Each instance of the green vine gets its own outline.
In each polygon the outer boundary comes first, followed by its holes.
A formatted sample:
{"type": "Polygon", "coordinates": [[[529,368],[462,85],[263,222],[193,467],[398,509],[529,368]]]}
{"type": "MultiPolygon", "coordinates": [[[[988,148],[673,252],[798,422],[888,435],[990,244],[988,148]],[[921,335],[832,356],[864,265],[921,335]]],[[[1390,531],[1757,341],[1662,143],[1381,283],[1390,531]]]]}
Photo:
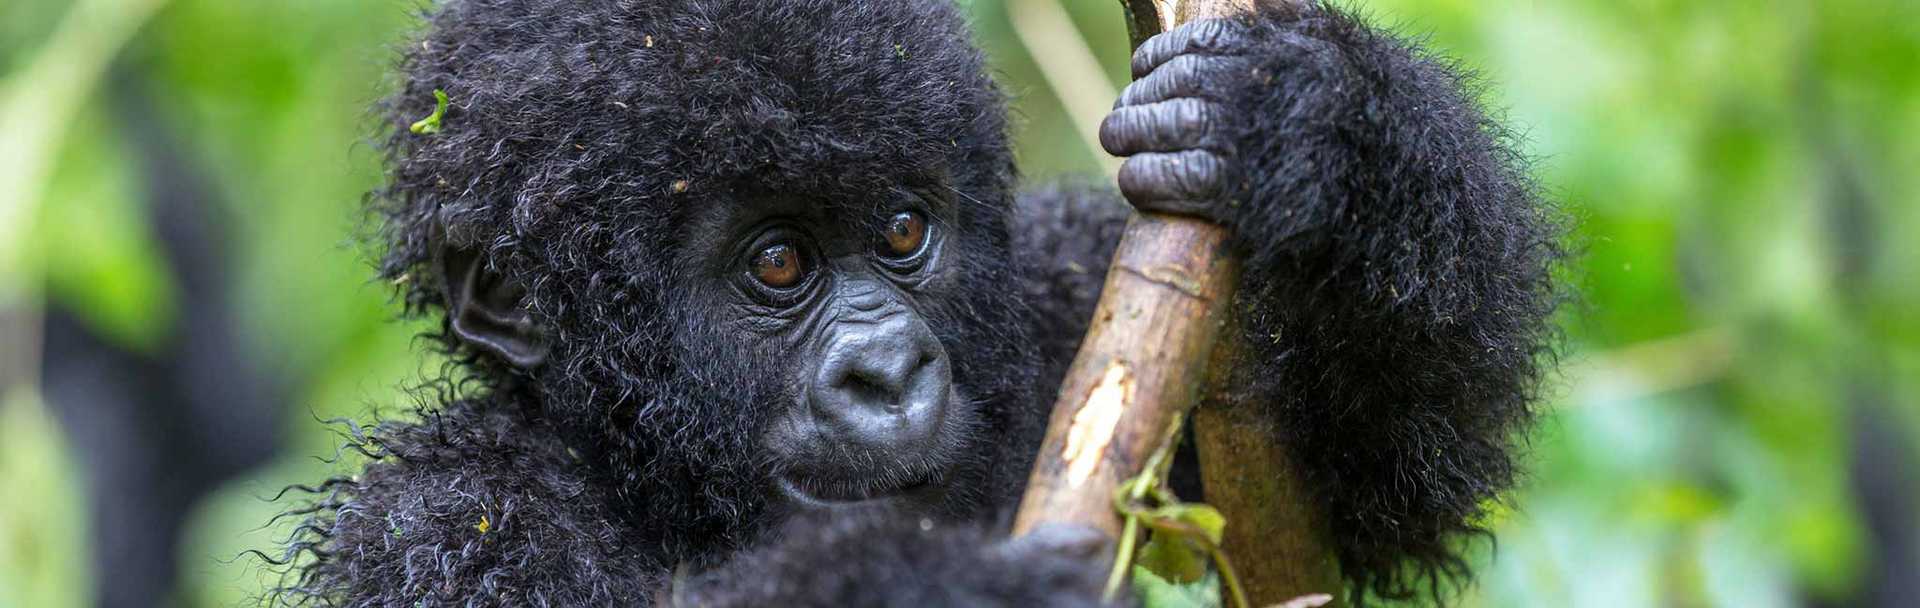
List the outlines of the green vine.
{"type": "Polygon", "coordinates": [[[1235,608],[1250,608],[1245,591],[1221,545],[1226,520],[1218,510],[1206,504],[1180,502],[1166,483],[1185,416],[1181,414],[1175,417],[1140,474],[1120,484],[1114,492],[1114,507],[1124,521],[1115,560],[1106,585],[1105,598],[1108,602],[1115,598],[1129,571],[1137,566],[1168,582],[1191,584],[1201,581],[1207,572],[1202,559],[1210,560],[1220,577],[1235,608]],[[1151,531],[1151,538],[1143,548],[1138,543],[1143,526],[1151,531]]]}

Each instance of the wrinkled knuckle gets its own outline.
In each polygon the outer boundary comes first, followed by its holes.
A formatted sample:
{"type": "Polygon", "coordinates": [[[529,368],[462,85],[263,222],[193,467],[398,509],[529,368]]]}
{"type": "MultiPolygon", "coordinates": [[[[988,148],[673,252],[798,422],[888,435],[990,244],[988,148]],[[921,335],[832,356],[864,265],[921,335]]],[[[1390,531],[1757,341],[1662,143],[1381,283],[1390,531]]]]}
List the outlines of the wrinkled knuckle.
{"type": "Polygon", "coordinates": [[[1200,99],[1184,98],[1174,101],[1170,110],[1175,124],[1178,128],[1188,132],[1197,133],[1202,133],[1210,127],[1214,117],[1213,104],[1200,99]]]}
{"type": "Polygon", "coordinates": [[[1181,193],[1191,196],[1205,196],[1210,188],[1212,174],[1201,162],[1191,161],[1180,164],[1174,171],[1175,180],[1181,193]]]}
{"type": "Polygon", "coordinates": [[[1150,89],[1151,85],[1145,80],[1135,80],[1122,89],[1114,104],[1113,109],[1117,110],[1125,107],[1139,104],[1141,99],[1147,98],[1151,93],[1150,89]]]}
{"type": "Polygon", "coordinates": [[[1212,52],[1225,52],[1234,50],[1245,35],[1246,29],[1242,21],[1232,18],[1212,18],[1192,23],[1193,30],[1191,36],[1192,46],[1197,49],[1212,52]]]}
{"type": "Polygon", "coordinates": [[[1197,93],[1207,64],[1207,57],[1198,55],[1183,55],[1173,59],[1155,70],[1158,72],[1165,72],[1162,81],[1170,95],[1187,96],[1197,93]]]}
{"type": "Polygon", "coordinates": [[[1183,192],[1195,197],[1209,197],[1217,195],[1223,190],[1226,172],[1226,161],[1218,155],[1208,152],[1200,152],[1187,155],[1179,168],[1179,181],[1183,192]]]}
{"type": "Polygon", "coordinates": [[[1166,102],[1161,108],[1161,137],[1166,141],[1158,142],[1168,148],[1193,149],[1209,149],[1222,148],[1221,128],[1226,114],[1219,104],[1196,98],[1184,98],[1166,102]]]}
{"type": "Polygon", "coordinates": [[[1221,81],[1235,77],[1236,73],[1245,73],[1251,66],[1243,58],[1206,55],[1184,55],[1168,62],[1156,70],[1156,78],[1164,78],[1166,91],[1162,98],[1186,97],[1208,99],[1220,99],[1224,93],[1221,81]],[[1158,74],[1162,72],[1167,74],[1163,77],[1158,74]]]}
{"type": "Polygon", "coordinates": [[[1130,158],[1124,162],[1116,178],[1123,193],[1131,201],[1137,202],[1152,198],[1158,193],[1160,184],[1164,179],[1165,164],[1163,159],[1155,155],[1143,155],[1130,158]]]}
{"type": "Polygon", "coordinates": [[[1170,75],[1185,80],[1201,71],[1207,61],[1207,56],[1190,54],[1183,54],[1168,61],[1158,69],[1168,71],[1170,75]]]}
{"type": "Polygon", "coordinates": [[[1231,20],[1214,18],[1191,23],[1192,30],[1191,34],[1195,47],[1208,50],[1217,50],[1226,40],[1230,35],[1230,28],[1232,24],[1231,20]]]}
{"type": "Polygon", "coordinates": [[[1163,32],[1152,37],[1138,47],[1133,53],[1131,63],[1134,78],[1141,78],[1152,72],[1165,56],[1171,54],[1176,42],[1170,33],[1163,32]]]}
{"type": "Polygon", "coordinates": [[[1210,152],[1205,155],[1207,163],[1216,183],[1223,184],[1233,179],[1237,171],[1237,163],[1235,158],[1228,154],[1210,152]]]}
{"type": "Polygon", "coordinates": [[[1138,189],[1143,179],[1142,175],[1145,171],[1145,157],[1135,156],[1124,161],[1117,174],[1117,183],[1123,191],[1130,192],[1138,189]]]}
{"type": "Polygon", "coordinates": [[[1101,145],[1108,153],[1118,156],[1123,156],[1127,154],[1126,138],[1121,123],[1121,113],[1115,112],[1106,116],[1102,121],[1098,130],[1098,138],[1101,145]]]}

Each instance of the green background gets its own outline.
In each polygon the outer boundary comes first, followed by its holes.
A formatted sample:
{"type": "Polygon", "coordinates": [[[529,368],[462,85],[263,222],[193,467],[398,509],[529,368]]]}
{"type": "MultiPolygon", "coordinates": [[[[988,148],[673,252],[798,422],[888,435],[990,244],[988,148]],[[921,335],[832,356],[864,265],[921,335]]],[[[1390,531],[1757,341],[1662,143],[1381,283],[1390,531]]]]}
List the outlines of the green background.
{"type": "MultiPolygon", "coordinates": [[[[1491,82],[1485,98],[1520,130],[1542,180],[1577,220],[1578,259],[1568,276],[1583,298],[1564,320],[1569,342],[1544,423],[1528,445],[1535,467],[1511,508],[1497,511],[1498,551],[1475,545],[1480,583],[1463,596],[1468,605],[1565,606],[1850,604],[1873,579],[1875,556],[1920,540],[1870,536],[1849,480],[1852,415],[1867,403],[1890,409],[1891,432],[1920,434],[1920,132],[1920,3],[1899,1],[1753,2],[1366,0],[1360,10],[1453,56],[1491,82]]],[[[389,84],[384,72],[411,25],[412,0],[0,0],[0,177],[0,277],[0,305],[29,313],[50,300],[81,311],[89,325],[125,347],[148,350],[174,321],[171,292],[144,224],[132,155],[101,97],[110,60],[145,72],[163,109],[231,206],[238,322],[266,367],[294,387],[283,455],[213,493],[197,509],[181,553],[181,589],[160,606],[247,605],[271,577],[239,551],[270,546],[285,531],[260,527],[277,509],[256,497],[330,472],[334,438],[313,420],[404,404],[397,388],[428,365],[352,238],[360,198],[379,178],[368,107],[389,84]]],[[[963,0],[1017,107],[1019,157],[1031,178],[1111,169],[1084,136],[1125,78],[1126,41],[1115,0],[963,0]]],[[[86,605],[94,575],[85,556],[85,501],[74,458],[31,385],[16,385],[0,397],[0,608],[86,605]]],[[[1903,461],[1866,463],[1913,492],[1916,466],[1910,447],[1903,461]]],[[[0,335],[13,348],[35,338],[0,335]]]]}

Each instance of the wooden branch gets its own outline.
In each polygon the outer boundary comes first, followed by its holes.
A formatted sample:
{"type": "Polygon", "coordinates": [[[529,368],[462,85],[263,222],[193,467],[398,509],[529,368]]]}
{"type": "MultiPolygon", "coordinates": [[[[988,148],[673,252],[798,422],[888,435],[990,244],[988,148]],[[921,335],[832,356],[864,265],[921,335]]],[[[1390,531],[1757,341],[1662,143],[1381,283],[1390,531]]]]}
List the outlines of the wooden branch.
{"type": "Polygon", "coordinates": [[[1216,226],[1190,218],[1143,215],[1130,221],[1108,273],[1100,303],[1077,356],[1066,376],[1014,527],[1015,534],[1023,534],[1041,522],[1064,522],[1091,525],[1117,537],[1121,521],[1113,508],[1112,495],[1119,483],[1136,475],[1178,414],[1194,403],[1204,382],[1204,369],[1236,277],[1235,264],[1225,255],[1226,231],[1216,226]]]}
{"type": "MultiPolygon", "coordinates": [[[[1147,214],[1130,221],[1118,247],[1093,320],[1063,384],[1013,529],[1017,536],[1046,521],[1089,525],[1118,536],[1122,523],[1111,502],[1119,483],[1138,475],[1171,426],[1203,396],[1209,363],[1231,361],[1232,341],[1220,342],[1239,268],[1226,249],[1226,229],[1194,218],[1147,214]]],[[[1207,500],[1227,516],[1224,549],[1234,560],[1254,606],[1273,605],[1316,594],[1340,595],[1337,564],[1325,541],[1323,524],[1272,425],[1252,404],[1236,403],[1228,390],[1211,390],[1195,424],[1207,500]]],[[[1122,0],[1134,47],[1157,33],[1193,19],[1232,16],[1252,10],[1255,0],[1122,0]]]]}
{"type": "MultiPolygon", "coordinates": [[[[1320,606],[1339,606],[1342,586],[1338,562],[1328,541],[1323,512],[1316,507],[1291,457],[1277,436],[1276,421],[1257,404],[1238,400],[1230,387],[1216,381],[1193,416],[1194,434],[1202,476],[1205,501],[1226,518],[1222,548],[1232,559],[1252,606],[1272,606],[1305,596],[1327,594],[1331,601],[1320,606]]],[[[1214,368],[1225,369],[1232,355],[1231,342],[1224,342],[1215,350],[1214,368]]]]}

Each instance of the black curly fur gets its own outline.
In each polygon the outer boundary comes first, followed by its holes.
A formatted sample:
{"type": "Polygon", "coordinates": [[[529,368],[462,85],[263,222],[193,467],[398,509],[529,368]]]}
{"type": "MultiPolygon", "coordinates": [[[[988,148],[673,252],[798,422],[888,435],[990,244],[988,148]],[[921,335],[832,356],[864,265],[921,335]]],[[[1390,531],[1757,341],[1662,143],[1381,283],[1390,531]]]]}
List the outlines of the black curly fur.
{"type": "MultiPolygon", "coordinates": [[[[427,400],[421,419],[352,432],[352,447],[374,457],[363,474],[323,485],[280,561],[294,566],[278,597],[284,603],[364,606],[433,604],[622,605],[655,601],[682,565],[700,571],[703,597],[827,604],[1053,597],[1093,576],[1079,563],[991,563],[986,523],[1017,499],[1053,390],[1082,332],[1127,208],[1111,190],[1057,185],[1016,197],[1004,104],[955,9],[944,0],[646,0],[451,0],[426,15],[427,28],[404,52],[401,87],[384,107],[389,185],[369,199],[382,250],[380,276],[399,285],[410,315],[440,315],[444,296],[433,253],[446,246],[479,249],[492,270],[525,286],[531,312],[552,344],[546,366],[520,373],[440,332],[472,388],[427,400]],[[767,535],[781,515],[765,512],[757,490],[772,464],[755,455],[753,437],[780,393],[752,371],[781,356],[706,318],[713,306],[684,250],[704,233],[687,223],[691,211],[773,192],[846,199],[928,171],[944,174],[960,204],[950,282],[916,304],[954,360],[954,382],[986,417],[971,438],[983,466],[952,530],[867,520],[817,525],[818,534],[767,535]],[[441,133],[415,136],[404,126],[431,112],[436,88],[452,98],[441,133]]],[[[1229,372],[1245,399],[1272,404],[1277,438],[1295,452],[1330,519],[1344,574],[1360,594],[1399,599],[1467,575],[1455,542],[1516,477],[1514,438],[1527,425],[1549,334],[1558,227],[1501,128],[1476,106],[1474,82],[1446,63],[1332,8],[1257,15],[1248,49],[1262,77],[1220,87],[1253,123],[1237,146],[1249,182],[1230,218],[1246,267],[1236,307],[1246,346],[1229,372]]]]}
{"type": "Polygon", "coordinates": [[[665,580],[658,566],[625,554],[635,540],[604,498],[611,490],[582,472],[577,450],[569,449],[549,424],[516,404],[462,400],[425,413],[419,423],[388,422],[371,429],[350,429],[347,446],[373,460],[362,474],[299,490],[327,494],[301,539],[285,557],[305,564],[295,580],[277,592],[276,603],[369,606],[459,605],[484,597],[490,605],[602,606],[643,604],[646,591],[665,580]]]}
{"type": "Polygon", "coordinates": [[[1242,93],[1256,123],[1238,143],[1242,157],[1250,160],[1249,209],[1232,222],[1248,267],[1238,296],[1246,347],[1231,384],[1252,398],[1271,402],[1279,415],[1279,438],[1292,448],[1326,506],[1344,573],[1357,587],[1387,598],[1404,598],[1469,575],[1455,542],[1462,533],[1485,532],[1475,524],[1487,504],[1516,481],[1516,438],[1528,425],[1553,331],[1547,321],[1559,300],[1552,274],[1562,227],[1541,198],[1506,130],[1479,108],[1473,76],[1399,38],[1368,27],[1350,15],[1322,9],[1296,20],[1264,18],[1254,31],[1267,80],[1242,93]]]}
{"type": "Polygon", "coordinates": [[[997,543],[1006,532],[973,526],[943,527],[910,519],[854,515],[800,518],[781,527],[782,544],[737,555],[727,566],[692,579],[676,581],[669,595],[677,606],[699,606],[709,608],[787,606],[828,608],[850,606],[1040,606],[1066,608],[1105,606],[1122,608],[1126,605],[1099,602],[1106,580],[1105,570],[1087,567],[1085,557],[1037,551],[997,543]]]}

